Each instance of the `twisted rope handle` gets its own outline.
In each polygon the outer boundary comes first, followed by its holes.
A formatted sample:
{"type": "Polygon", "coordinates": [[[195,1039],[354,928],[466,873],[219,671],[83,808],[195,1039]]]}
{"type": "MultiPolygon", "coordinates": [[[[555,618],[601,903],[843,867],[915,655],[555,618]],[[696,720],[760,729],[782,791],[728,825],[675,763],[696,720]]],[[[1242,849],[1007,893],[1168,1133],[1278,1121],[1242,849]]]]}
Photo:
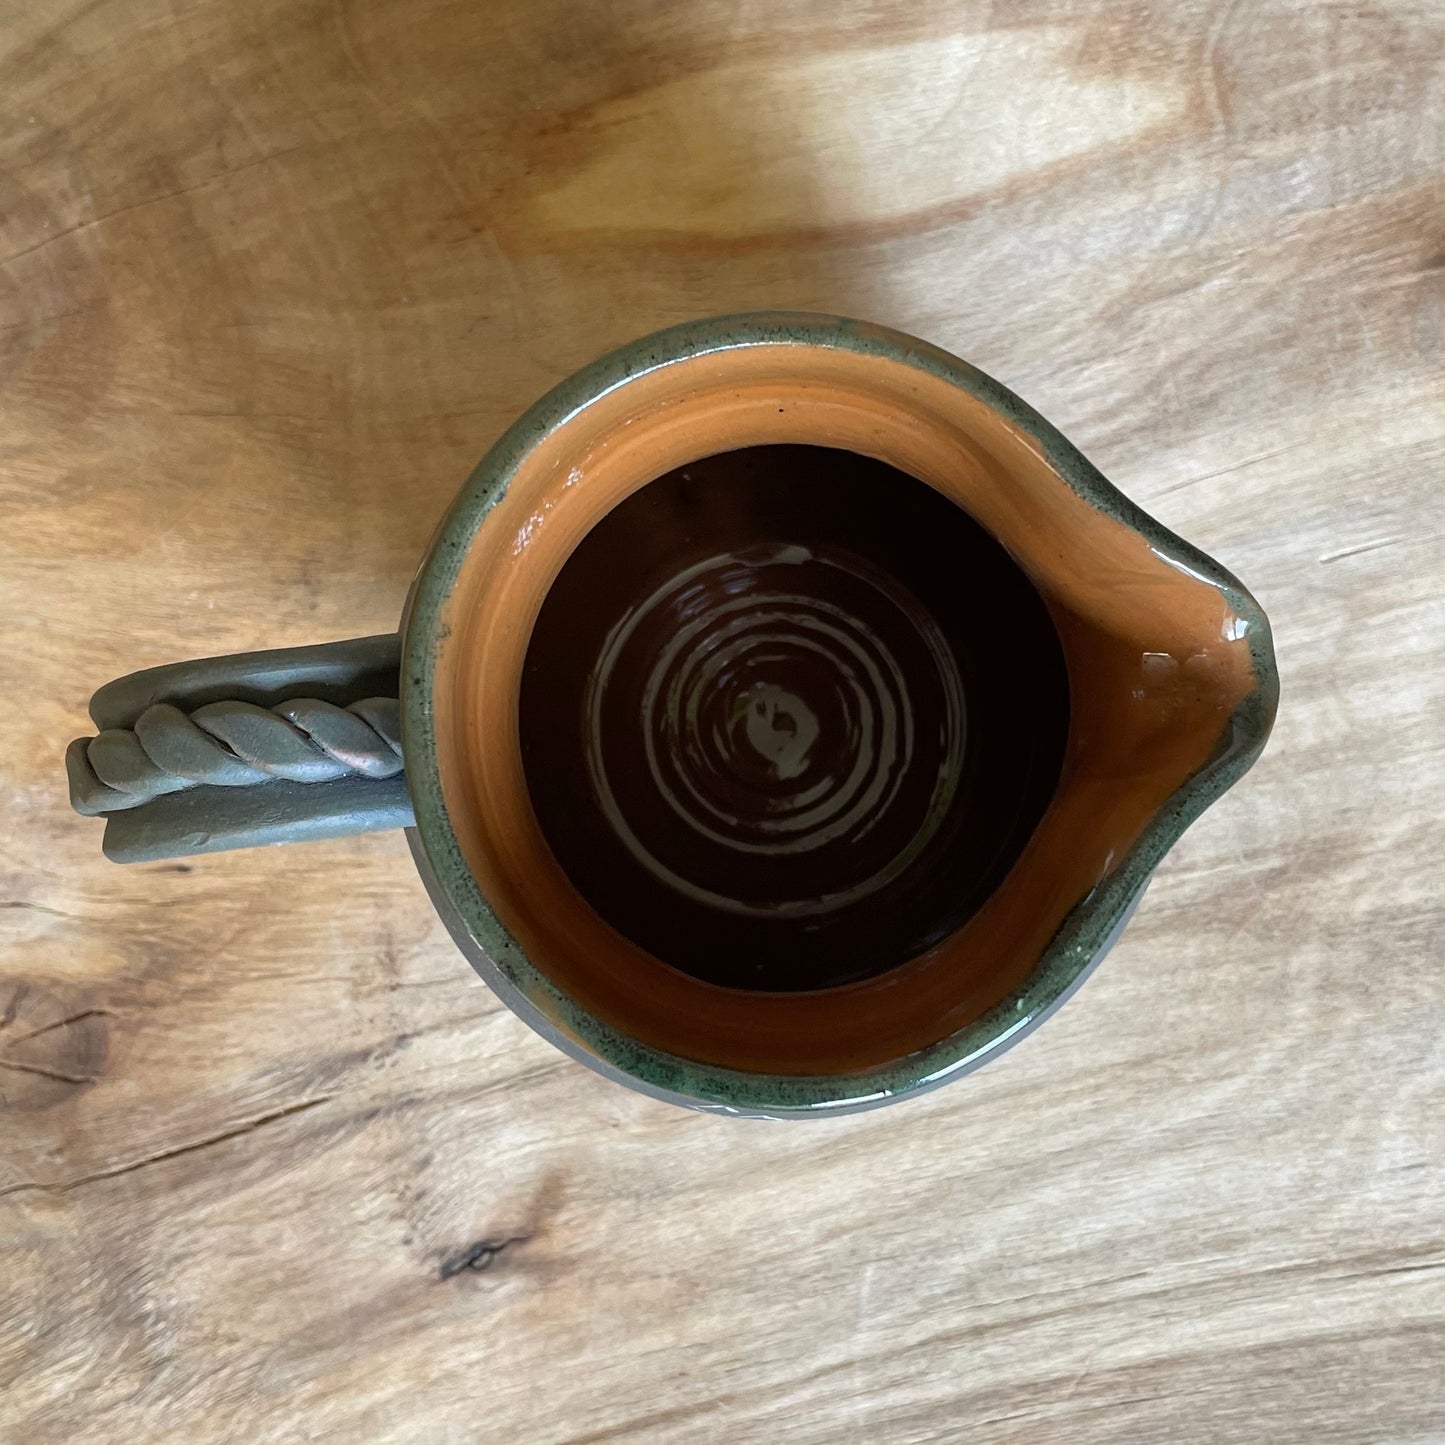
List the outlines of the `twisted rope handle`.
{"type": "Polygon", "coordinates": [[[312,698],[295,699],[267,708],[235,699],[205,704],[188,715],[172,704],[158,703],[142,712],[131,729],[107,728],[92,738],[75,740],[66,754],[72,805],[81,814],[101,815],[138,807],[160,796],[202,785],[242,787],[277,779],[319,783],[352,773],[374,778],[391,778],[403,771],[398,699],[367,698],[342,707],[312,698]]]}

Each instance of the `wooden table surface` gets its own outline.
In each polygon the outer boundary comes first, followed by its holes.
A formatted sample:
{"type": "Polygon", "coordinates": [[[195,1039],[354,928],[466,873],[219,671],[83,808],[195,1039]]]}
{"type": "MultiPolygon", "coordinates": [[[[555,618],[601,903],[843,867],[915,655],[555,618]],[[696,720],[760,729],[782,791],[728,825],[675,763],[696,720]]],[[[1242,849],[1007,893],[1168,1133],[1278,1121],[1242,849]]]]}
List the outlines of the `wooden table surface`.
{"type": "Polygon", "coordinates": [[[1295,0],[912,0],[912,4],[510,0],[11,0],[0,26],[0,683],[0,1439],[9,1442],[778,1442],[1417,1442],[1445,1440],[1445,387],[1445,4],[1295,0]],[[429,532],[476,457],[543,390],[614,343],[697,314],[782,306],[864,315],[921,334],[973,360],[1029,398],[1132,496],[1246,578],[1276,622],[1284,704],[1267,756],[1165,862],[1123,944],[1056,1021],[974,1079],[894,1110],[814,1126],[731,1122],[671,1109],[599,1080],[534,1038],[480,984],[435,921],[400,834],[122,869],[101,860],[98,825],[68,812],[60,758],[94,687],[117,673],[182,657],[390,630],[429,532]]]}

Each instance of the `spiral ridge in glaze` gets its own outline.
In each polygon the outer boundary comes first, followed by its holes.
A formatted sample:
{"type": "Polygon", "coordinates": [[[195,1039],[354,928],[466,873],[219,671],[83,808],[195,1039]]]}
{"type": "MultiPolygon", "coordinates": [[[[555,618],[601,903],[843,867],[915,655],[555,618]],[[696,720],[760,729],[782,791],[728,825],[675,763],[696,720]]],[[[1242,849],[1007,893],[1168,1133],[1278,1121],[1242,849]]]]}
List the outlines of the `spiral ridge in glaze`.
{"type": "Polygon", "coordinates": [[[680,571],[632,607],[612,630],[592,672],[585,700],[587,767],[604,814],[629,853],[650,875],[692,901],[738,916],[816,919],[861,901],[893,882],[928,845],[948,811],[959,781],[965,734],[963,689],[952,653],[937,624],[897,580],[842,548],[764,547],[713,555],[680,571]],[[739,888],[738,862],[770,863],[761,887],[739,888]]]}

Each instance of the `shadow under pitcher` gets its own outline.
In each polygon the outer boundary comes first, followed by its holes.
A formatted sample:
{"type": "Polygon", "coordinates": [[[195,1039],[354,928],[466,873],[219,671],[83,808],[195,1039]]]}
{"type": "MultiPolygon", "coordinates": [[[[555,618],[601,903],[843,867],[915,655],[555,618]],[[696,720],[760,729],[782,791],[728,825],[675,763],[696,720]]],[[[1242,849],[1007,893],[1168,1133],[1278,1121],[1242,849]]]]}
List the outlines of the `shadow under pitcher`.
{"type": "Polygon", "coordinates": [[[803,314],[754,314],[696,322],[637,341],[566,380],[511,427],[476,468],[430,544],[396,635],[156,667],[102,687],[90,704],[99,735],[72,743],[67,759],[73,806],[106,819],[105,853],[123,863],[403,826],[434,904],[479,974],[533,1029],[602,1074],[661,1099],[716,1112],[769,1117],[825,1117],[901,1099],[961,1076],[1023,1037],[1076,989],[1125,926],[1160,858],[1196,816],[1242,776],[1265,746],[1278,698],[1269,622],[1233,575],[1133,506],[1046,420],[990,377],[927,343],[870,324],[803,314]]]}

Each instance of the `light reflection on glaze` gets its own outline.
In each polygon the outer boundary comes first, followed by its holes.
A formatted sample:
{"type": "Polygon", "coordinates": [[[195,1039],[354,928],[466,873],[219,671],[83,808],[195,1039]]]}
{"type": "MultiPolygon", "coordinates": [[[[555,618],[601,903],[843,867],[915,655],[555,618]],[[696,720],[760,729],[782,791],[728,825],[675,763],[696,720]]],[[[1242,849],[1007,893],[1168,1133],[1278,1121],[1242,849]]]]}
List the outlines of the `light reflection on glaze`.
{"type": "Polygon", "coordinates": [[[963,689],[951,649],[932,617],[898,582],[850,552],[788,546],[719,553],[684,569],[628,609],[610,633],[589,678],[585,706],[586,765],[604,814],[631,855],[655,878],[692,900],[738,915],[779,918],[816,918],[857,902],[892,883],[925,848],[946,816],[960,778],[965,732],[963,689]],[[610,777],[605,742],[611,690],[621,670],[659,633],[670,639],[651,656],[635,721],[645,745],[648,780],[671,814],[695,834],[734,853],[783,858],[858,842],[886,820],[911,769],[929,765],[935,770],[926,812],[883,865],[824,894],[762,900],[725,895],[667,865],[648,848],[627,814],[632,783],[610,777]],[[837,569],[870,589],[870,604],[915,635],[932,666],[943,707],[936,744],[921,763],[910,682],[877,626],[828,599],[827,569],[837,569]]]}

